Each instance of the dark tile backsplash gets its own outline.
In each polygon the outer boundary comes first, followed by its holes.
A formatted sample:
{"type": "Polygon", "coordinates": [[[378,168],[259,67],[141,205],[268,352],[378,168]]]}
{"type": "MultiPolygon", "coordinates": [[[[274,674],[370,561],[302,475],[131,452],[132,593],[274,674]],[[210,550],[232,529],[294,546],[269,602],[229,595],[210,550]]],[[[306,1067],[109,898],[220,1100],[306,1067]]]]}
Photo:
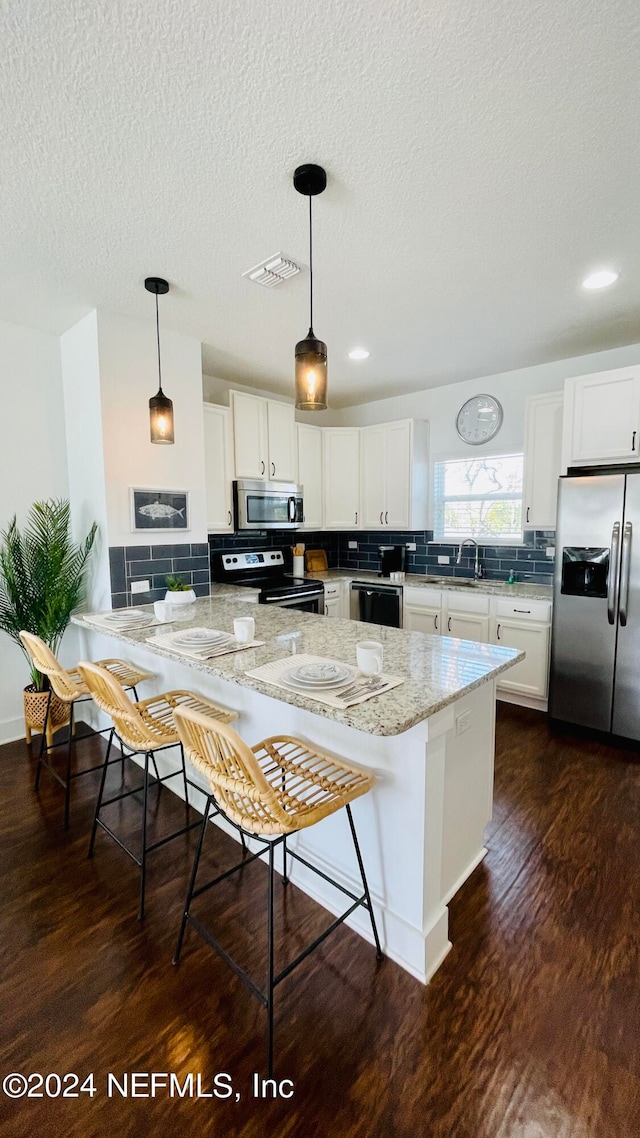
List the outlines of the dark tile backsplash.
{"type": "Polygon", "coordinates": [[[115,609],[134,604],[148,604],[164,598],[166,590],[166,576],[175,576],[193,588],[197,596],[207,596],[210,590],[209,551],[207,543],[182,543],[147,546],[111,547],[109,551],[111,578],[112,604],[115,609]],[[149,580],[151,587],[148,592],[131,594],[131,583],[138,580],[149,580]]]}
{"type": "MultiPolygon", "coordinates": [[[[291,569],[291,547],[296,538],[308,549],[326,550],[329,568],[378,571],[380,559],[378,549],[379,544],[416,544],[416,551],[407,552],[407,571],[422,574],[469,577],[474,575],[475,549],[469,546],[464,548],[460,566],[457,562],[458,543],[434,542],[432,531],[313,532],[267,531],[248,534],[209,536],[209,543],[123,547],[112,547],[109,552],[111,573],[112,603],[114,607],[153,602],[164,597],[166,576],[175,575],[191,586],[199,596],[208,596],[210,585],[209,552],[225,549],[243,550],[283,548],[285,556],[285,569],[291,569]],[[149,579],[153,588],[147,593],[130,595],[131,581],[149,579]],[[449,556],[449,564],[438,564],[438,556],[449,556]],[[349,543],[356,541],[357,550],[348,549],[349,543]]],[[[554,562],[545,555],[546,548],[554,546],[555,531],[525,531],[524,546],[481,545],[479,556],[487,580],[507,580],[512,569],[517,580],[550,585],[554,562]]]]}

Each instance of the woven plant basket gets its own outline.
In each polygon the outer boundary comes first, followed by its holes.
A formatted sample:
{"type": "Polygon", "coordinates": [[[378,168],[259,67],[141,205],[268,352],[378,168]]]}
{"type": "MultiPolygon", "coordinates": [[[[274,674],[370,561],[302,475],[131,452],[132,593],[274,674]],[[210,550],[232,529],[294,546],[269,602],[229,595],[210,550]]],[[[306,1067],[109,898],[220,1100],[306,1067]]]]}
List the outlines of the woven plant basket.
{"type": "MultiPolygon", "coordinates": [[[[41,734],[44,724],[49,693],[45,691],[37,691],[32,684],[24,688],[23,692],[26,739],[28,744],[31,740],[31,731],[37,731],[41,734]]],[[[54,731],[65,725],[69,722],[69,707],[54,694],[52,694],[47,729],[47,741],[50,743],[54,731]]]]}

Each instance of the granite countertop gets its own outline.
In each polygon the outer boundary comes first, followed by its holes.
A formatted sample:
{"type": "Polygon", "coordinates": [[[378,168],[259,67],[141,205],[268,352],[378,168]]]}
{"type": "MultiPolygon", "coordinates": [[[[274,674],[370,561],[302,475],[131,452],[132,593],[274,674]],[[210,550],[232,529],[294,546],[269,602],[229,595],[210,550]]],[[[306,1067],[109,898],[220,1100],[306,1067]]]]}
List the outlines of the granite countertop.
{"type": "Polygon", "coordinates": [[[128,632],[97,629],[95,625],[87,624],[79,613],[72,618],[73,623],[99,635],[105,635],[179,662],[198,671],[212,675],[369,734],[386,736],[400,734],[523,659],[524,653],[507,648],[340,619],[331,619],[280,607],[256,606],[250,611],[256,621],[256,638],[266,641],[264,646],[203,661],[190,660],[178,656],[147,639],[174,629],[201,626],[232,631],[234,617],[247,615],[246,602],[217,597],[197,600],[193,619],[187,622],[128,632]],[[346,710],[336,710],[317,702],[246,676],[244,672],[289,655],[307,653],[355,664],[357,641],[374,638],[384,644],[384,673],[406,677],[405,683],[389,692],[346,710]]]}
{"type": "MultiPolygon", "coordinates": [[[[553,601],[553,586],[522,582],[511,584],[499,581],[483,580],[477,585],[472,586],[460,584],[460,580],[453,577],[445,577],[434,580],[428,580],[425,575],[406,573],[403,585],[434,590],[476,592],[503,598],[514,597],[524,599],[553,601]]],[[[393,584],[388,578],[381,578],[377,572],[345,569],[330,569],[323,572],[314,572],[306,576],[329,583],[347,580],[393,584]]]]}
{"type": "Polygon", "coordinates": [[[259,597],[260,590],[252,587],[233,584],[210,582],[210,597],[217,599],[233,599],[252,602],[259,597]],[[242,590],[242,595],[239,594],[242,590]]]}

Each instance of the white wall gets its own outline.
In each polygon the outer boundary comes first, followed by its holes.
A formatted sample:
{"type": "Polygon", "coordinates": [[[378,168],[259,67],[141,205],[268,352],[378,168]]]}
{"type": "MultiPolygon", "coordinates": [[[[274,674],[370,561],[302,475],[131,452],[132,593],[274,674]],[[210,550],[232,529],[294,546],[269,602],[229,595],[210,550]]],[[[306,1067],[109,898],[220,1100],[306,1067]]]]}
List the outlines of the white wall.
{"type": "Polygon", "coordinates": [[[61,337],[60,343],[65,413],[68,443],[68,477],[74,537],[79,540],[85,536],[94,521],[99,525],[87,577],[87,602],[90,609],[111,607],[111,595],[108,550],[108,530],[98,358],[97,314],[95,310],[61,337]]]}
{"type": "Polygon", "coordinates": [[[430,487],[434,462],[450,457],[469,457],[470,449],[457,435],[455,424],[457,413],[464,402],[474,394],[485,393],[495,395],[503,406],[504,422],[498,435],[489,443],[473,449],[475,453],[488,455],[518,453],[523,452],[525,403],[529,396],[552,391],[563,391],[565,378],[640,363],[640,343],[620,348],[444,386],[342,409],[339,413],[338,424],[363,426],[405,418],[426,419],[430,425],[430,487]]]}
{"type": "MultiPolygon", "coordinates": [[[[0,448],[0,527],[3,531],[14,513],[23,521],[32,502],[52,497],[66,497],[68,493],[64,420],[59,345],[58,338],[32,329],[0,322],[0,396],[4,410],[2,444],[0,448]]],[[[5,634],[0,631],[0,743],[23,735],[22,689],[29,681],[28,666],[21,652],[5,634]]]]}
{"type": "Polygon", "coordinates": [[[102,415],[109,545],[148,545],[152,539],[155,543],[196,543],[207,541],[205,489],[203,397],[200,341],[169,330],[160,326],[163,391],[174,401],[175,444],[167,447],[150,443],[148,401],[158,388],[157,352],[154,320],[142,323],[99,310],[98,322],[99,377],[102,415]],[[129,491],[131,487],[190,491],[190,531],[131,533],[129,491]]]}

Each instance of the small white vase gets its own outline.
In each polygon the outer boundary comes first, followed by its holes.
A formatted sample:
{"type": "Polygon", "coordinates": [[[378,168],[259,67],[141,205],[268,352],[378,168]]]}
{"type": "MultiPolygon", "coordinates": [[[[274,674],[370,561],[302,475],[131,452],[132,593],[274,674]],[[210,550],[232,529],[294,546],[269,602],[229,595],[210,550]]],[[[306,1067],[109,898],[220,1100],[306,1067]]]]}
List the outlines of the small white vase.
{"type": "Polygon", "coordinates": [[[174,606],[180,606],[192,603],[196,601],[196,595],[192,588],[188,590],[176,591],[167,590],[164,600],[169,602],[174,606]]]}

